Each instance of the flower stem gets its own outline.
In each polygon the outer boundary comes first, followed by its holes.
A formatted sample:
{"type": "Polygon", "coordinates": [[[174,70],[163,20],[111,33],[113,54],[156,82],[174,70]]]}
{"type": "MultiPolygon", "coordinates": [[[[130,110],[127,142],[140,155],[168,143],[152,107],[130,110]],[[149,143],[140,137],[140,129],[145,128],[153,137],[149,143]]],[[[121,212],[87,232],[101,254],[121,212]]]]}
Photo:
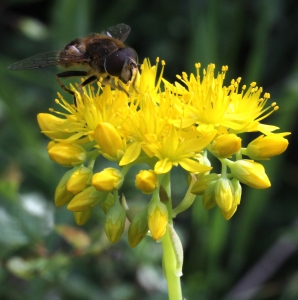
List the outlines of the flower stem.
{"type": "Polygon", "coordinates": [[[167,229],[161,240],[163,250],[162,261],[162,266],[164,273],[166,279],[168,284],[168,290],[169,300],[182,300],[182,295],[180,279],[183,260],[183,249],[179,247],[181,243],[178,236],[171,234],[170,225],[174,232],[173,223],[173,213],[171,191],[171,185],[170,172],[165,174],[161,177],[159,179],[167,195],[167,201],[165,201],[168,211],[168,224],[167,229]]]}
{"type": "Polygon", "coordinates": [[[163,266],[164,274],[166,278],[168,286],[168,292],[169,300],[182,300],[182,293],[181,289],[180,276],[176,274],[176,258],[175,253],[173,248],[173,244],[171,241],[169,230],[167,228],[167,230],[163,237],[162,236],[163,258],[163,266]]]}

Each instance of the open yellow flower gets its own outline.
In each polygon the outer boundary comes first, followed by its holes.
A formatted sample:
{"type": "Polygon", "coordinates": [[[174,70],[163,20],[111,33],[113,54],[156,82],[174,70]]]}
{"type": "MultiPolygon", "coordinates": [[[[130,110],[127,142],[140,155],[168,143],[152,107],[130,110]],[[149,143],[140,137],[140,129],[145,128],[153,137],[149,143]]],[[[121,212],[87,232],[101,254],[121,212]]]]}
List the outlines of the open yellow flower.
{"type": "Polygon", "coordinates": [[[203,70],[203,77],[201,77],[200,70],[201,65],[196,63],[197,75],[191,74],[188,77],[186,73],[176,77],[186,86],[186,88],[178,83],[173,85],[164,80],[166,88],[176,94],[180,101],[175,103],[183,114],[183,119],[177,120],[176,123],[185,128],[193,124],[201,125],[204,124],[214,126],[214,128],[218,128],[222,126],[229,129],[231,133],[238,133],[252,131],[274,130],[277,127],[264,126],[259,122],[278,108],[274,102],[272,108],[269,112],[270,106],[266,108],[265,106],[270,96],[267,92],[261,99],[262,88],[258,88],[255,82],[251,83],[248,89],[244,86],[239,90],[240,78],[233,80],[229,86],[224,86],[224,80],[228,67],[223,65],[222,71],[215,76],[215,64],[209,64],[206,70],[203,70]]]}
{"type": "MultiPolygon", "coordinates": [[[[136,175],[136,187],[141,191],[148,194],[166,190],[164,178],[170,177],[173,168],[179,166],[193,179],[183,201],[186,210],[193,202],[195,194],[203,196],[203,206],[207,209],[218,206],[224,218],[229,219],[236,211],[241,199],[241,183],[254,188],[266,188],[270,186],[270,182],[262,165],[252,160],[242,160],[242,155],[247,155],[252,159],[265,159],[281,153],[287,148],[288,142],[284,137],[289,133],[271,133],[278,128],[261,122],[279,107],[275,103],[267,105],[270,95],[264,92],[253,82],[248,87],[240,85],[241,77],[225,85],[227,66],[223,66],[220,72],[216,73],[214,64],[210,64],[202,72],[200,64],[196,64],[197,74],[188,75],[184,72],[178,77],[178,82],[172,84],[163,78],[163,71],[165,63],[161,61],[161,72],[158,73],[159,60],[153,65],[145,58],[134,84],[125,86],[126,93],[119,89],[114,89],[108,85],[103,86],[99,81],[97,92],[90,87],[85,87],[80,93],[71,85],[76,97],[76,104],[69,104],[59,93],[56,102],[65,112],[51,110],[52,114],[38,114],[38,122],[42,132],[51,139],[47,150],[51,159],[64,166],[75,168],[63,176],[56,190],[55,201],[58,206],[68,204],[68,208],[76,213],[75,217],[78,224],[83,224],[91,215],[90,211],[98,204],[106,215],[115,204],[119,189],[125,184],[126,176],[132,166],[143,163],[147,164],[150,170],[136,175]],[[264,134],[244,147],[238,134],[254,131],[264,134]],[[213,167],[208,157],[211,154],[221,162],[222,172],[209,173],[213,167]],[[110,165],[99,169],[104,171],[93,170],[98,156],[102,156],[109,161],[110,165]],[[227,174],[227,166],[231,172],[227,174]]],[[[138,226],[132,226],[130,232],[132,245],[136,245],[145,235],[148,226],[155,240],[161,238],[165,232],[171,212],[168,206],[171,196],[167,195],[168,201],[150,202],[146,208],[148,220],[142,219],[141,234],[135,231],[138,226]]],[[[108,233],[113,241],[119,239],[123,228],[123,219],[118,233],[108,220],[109,228],[108,233]]]]}

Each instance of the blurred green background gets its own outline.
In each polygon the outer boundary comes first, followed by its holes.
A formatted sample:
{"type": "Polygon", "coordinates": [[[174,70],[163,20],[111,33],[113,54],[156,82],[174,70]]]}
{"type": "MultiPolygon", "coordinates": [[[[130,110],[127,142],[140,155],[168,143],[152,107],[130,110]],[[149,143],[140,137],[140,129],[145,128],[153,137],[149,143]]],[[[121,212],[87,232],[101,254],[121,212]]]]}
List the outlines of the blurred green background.
{"type": "MultiPolygon", "coordinates": [[[[55,107],[54,101],[57,90],[67,97],[55,81],[56,68],[52,67],[31,71],[9,72],[6,67],[16,61],[41,52],[58,50],[73,38],[102,30],[118,23],[127,23],[133,28],[126,42],[138,52],[140,63],[147,56],[154,62],[157,56],[166,61],[165,78],[172,82],[181,71],[194,72],[194,63],[201,62],[204,67],[213,61],[219,70],[222,65],[229,65],[226,84],[233,78],[242,77],[242,85],[256,80],[281,108],[264,122],[276,125],[283,131],[292,131],[289,148],[285,154],[264,163],[272,184],[269,190],[255,190],[244,188],[242,201],[234,217],[226,222],[216,208],[206,213],[199,200],[187,211],[177,217],[174,223],[186,250],[182,281],[184,297],[188,299],[276,299],[285,300],[298,298],[298,205],[297,188],[298,174],[297,141],[294,137],[297,130],[298,76],[298,0],[222,0],[170,0],[116,1],[75,0],[3,0],[0,4],[0,131],[0,299],[89,299],[134,300],[167,299],[166,287],[161,268],[161,246],[147,237],[135,248],[130,250],[126,234],[115,246],[109,243],[103,234],[104,214],[98,209],[87,224],[80,228],[75,224],[72,214],[64,208],[54,208],[53,200],[55,187],[66,170],[49,160],[46,150],[48,140],[40,133],[35,116],[40,112],[47,112],[49,107],[55,107]]],[[[185,176],[178,170],[174,175],[174,199],[180,199],[185,188],[185,176]]],[[[138,194],[133,193],[133,176],[130,187],[123,191],[137,204],[138,194]]]]}

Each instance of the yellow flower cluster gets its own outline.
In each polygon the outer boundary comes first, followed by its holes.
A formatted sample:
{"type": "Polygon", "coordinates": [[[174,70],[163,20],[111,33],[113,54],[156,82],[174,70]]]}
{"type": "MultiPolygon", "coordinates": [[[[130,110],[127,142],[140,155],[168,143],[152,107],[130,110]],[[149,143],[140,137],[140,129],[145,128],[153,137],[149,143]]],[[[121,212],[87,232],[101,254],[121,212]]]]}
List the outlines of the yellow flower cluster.
{"type": "Polygon", "coordinates": [[[55,203],[59,206],[67,204],[67,208],[74,212],[77,223],[82,225],[89,219],[94,206],[99,205],[106,214],[105,231],[111,242],[116,242],[124,231],[126,215],[132,221],[128,231],[130,246],[135,247],[149,231],[155,241],[163,236],[173,216],[170,191],[170,173],[172,168],[179,165],[193,178],[183,200],[174,210],[174,215],[186,209],[193,203],[195,195],[202,195],[204,208],[209,209],[217,205],[226,219],[231,218],[240,203],[241,195],[241,183],[259,189],[271,187],[263,165],[254,160],[263,160],[282,153],[288,147],[288,141],[284,137],[290,133],[273,133],[278,127],[261,123],[263,119],[278,109],[275,103],[266,106],[270,96],[266,92],[262,97],[262,89],[252,82],[248,88],[240,85],[241,78],[234,80],[228,85],[223,84],[228,69],[225,65],[219,73],[215,75],[215,65],[211,64],[205,69],[201,70],[200,64],[196,64],[197,74],[177,76],[178,82],[170,83],[163,78],[164,61],[160,72],[157,76],[158,62],[151,67],[149,60],[145,59],[136,81],[135,87],[123,85],[127,93],[120,90],[112,90],[109,85],[99,86],[96,92],[90,87],[85,88],[82,94],[72,87],[76,97],[76,105],[67,103],[60,94],[56,103],[63,107],[64,113],[52,110],[50,114],[42,113],[38,115],[38,123],[43,133],[51,139],[47,149],[51,159],[61,165],[73,168],[66,172],[56,188],[55,203]],[[141,171],[136,177],[136,188],[146,194],[152,194],[152,198],[147,207],[131,218],[125,198],[120,205],[118,191],[125,182],[125,177],[131,166],[142,163],[148,164],[148,170],[141,171]],[[95,160],[101,155],[109,161],[117,162],[119,168],[94,169],[95,160]],[[260,136],[244,147],[239,135],[247,132],[261,132],[260,136]],[[217,173],[213,171],[208,157],[208,153],[216,157],[221,163],[221,171],[217,173]]]}

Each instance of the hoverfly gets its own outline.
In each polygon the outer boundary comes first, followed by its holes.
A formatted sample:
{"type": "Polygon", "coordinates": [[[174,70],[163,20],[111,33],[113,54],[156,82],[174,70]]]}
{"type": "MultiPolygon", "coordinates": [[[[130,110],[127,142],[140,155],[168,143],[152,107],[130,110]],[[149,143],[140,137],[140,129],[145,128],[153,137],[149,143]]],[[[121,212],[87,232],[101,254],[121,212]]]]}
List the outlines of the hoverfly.
{"type": "Polygon", "coordinates": [[[72,70],[61,72],[56,75],[56,79],[59,85],[66,91],[74,96],[74,92],[68,88],[61,82],[60,78],[75,77],[73,76],[88,77],[79,85],[79,89],[103,77],[103,82],[121,90],[127,93],[119,83],[116,87],[111,80],[114,77],[118,78],[125,84],[132,80],[133,87],[138,70],[138,56],[134,49],[125,46],[124,42],[129,34],[131,29],[128,25],[122,23],[108,28],[102,32],[89,35],[89,36],[77,38],[68,43],[62,50],[41,53],[22,60],[9,66],[8,69],[13,70],[24,70],[35,69],[54,65],[58,65],[65,68],[78,67],[84,67],[85,70],[72,70]]]}

